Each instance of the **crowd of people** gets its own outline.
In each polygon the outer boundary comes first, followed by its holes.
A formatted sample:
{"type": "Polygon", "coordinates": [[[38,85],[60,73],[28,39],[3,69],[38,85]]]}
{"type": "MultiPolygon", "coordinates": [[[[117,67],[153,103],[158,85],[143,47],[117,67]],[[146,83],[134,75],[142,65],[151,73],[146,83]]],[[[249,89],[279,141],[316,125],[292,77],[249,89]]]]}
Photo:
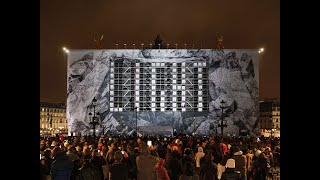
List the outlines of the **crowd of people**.
{"type": "Polygon", "coordinates": [[[79,137],[65,137],[61,136],[44,138],[40,138],[40,179],[43,180],[214,180],[218,179],[225,180],[253,180],[280,179],[280,138],[270,138],[230,137],[222,138],[218,136],[214,137],[196,136],[181,135],[181,134],[173,137],[153,136],[142,137],[126,136],[109,136],[93,137],[89,136],[79,137]]]}

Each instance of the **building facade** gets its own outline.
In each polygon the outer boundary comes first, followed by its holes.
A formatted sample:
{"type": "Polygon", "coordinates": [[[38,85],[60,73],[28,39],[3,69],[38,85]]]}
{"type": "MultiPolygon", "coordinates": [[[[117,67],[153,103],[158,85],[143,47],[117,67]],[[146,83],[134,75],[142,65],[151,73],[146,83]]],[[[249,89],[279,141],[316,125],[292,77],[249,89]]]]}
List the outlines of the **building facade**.
{"type": "Polygon", "coordinates": [[[66,109],[66,105],[62,103],[57,103],[59,104],[54,103],[40,102],[40,136],[50,136],[58,134],[67,135],[67,128],[66,109]]]}
{"type": "Polygon", "coordinates": [[[84,135],[103,134],[111,134],[115,132],[122,134],[131,132],[135,130],[139,131],[139,127],[164,127],[171,126],[177,133],[190,134],[194,133],[205,135],[215,134],[219,135],[234,134],[245,131],[252,137],[259,136],[259,52],[254,49],[226,49],[222,51],[211,49],[117,49],[89,50],[75,49],[68,52],[67,108],[68,132],[84,135]],[[224,102],[224,118],[221,118],[222,110],[220,102],[224,102]],[[223,131],[218,128],[221,121],[226,125],[223,131]],[[92,117],[95,113],[99,113],[99,115],[92,117]]]}
{"type": "Polygon", "coordinates": [[[278,99],[266,99],[268,100],[261,101],[259,102],[260,110],[260,134],[266,137],[280,137],[280,100],[278,99]]]}

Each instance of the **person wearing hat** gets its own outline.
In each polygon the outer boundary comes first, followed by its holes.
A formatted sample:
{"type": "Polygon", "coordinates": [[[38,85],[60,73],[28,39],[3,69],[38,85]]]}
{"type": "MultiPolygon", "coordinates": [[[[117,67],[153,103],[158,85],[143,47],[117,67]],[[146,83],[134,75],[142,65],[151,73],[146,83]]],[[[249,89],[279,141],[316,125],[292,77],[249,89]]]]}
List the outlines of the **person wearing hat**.
{"type": "Polygon", "coordinates": [[[226,170],[222,173],[221,180],[239,180],[241,179],[241,175],[240,171],[235,171],[236,163],[234,159],[228,159],[226,165],[226,170]]]}

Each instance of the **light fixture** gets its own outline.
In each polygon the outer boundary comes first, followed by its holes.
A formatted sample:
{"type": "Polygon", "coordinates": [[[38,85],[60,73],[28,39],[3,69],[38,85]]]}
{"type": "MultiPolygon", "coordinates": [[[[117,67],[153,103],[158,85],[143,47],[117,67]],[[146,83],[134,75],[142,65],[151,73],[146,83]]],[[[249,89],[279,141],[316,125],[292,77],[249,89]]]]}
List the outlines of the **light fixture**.
{"type": "Polygon", "coordinates": [[[66,53],[69,53],[69,50],[65,47],[63,47],[63,51],[66,53]]]}

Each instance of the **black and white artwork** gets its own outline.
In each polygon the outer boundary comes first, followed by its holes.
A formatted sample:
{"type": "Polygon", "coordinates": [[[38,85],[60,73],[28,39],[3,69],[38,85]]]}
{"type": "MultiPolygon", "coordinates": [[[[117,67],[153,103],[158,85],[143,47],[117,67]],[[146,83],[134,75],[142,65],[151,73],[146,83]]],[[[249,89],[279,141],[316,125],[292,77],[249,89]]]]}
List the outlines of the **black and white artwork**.
{"type": "MultiPolygon", "coordinates": [[[[212,135],[221,135],[220,123],[227,125],[223,129],[224,134],[234,134],[238,135],[242,132],[246,132],[251,136],[258,136],[259,94],[259,57],[258,50],[232,49],[217,50],[209,49],[146,49],[142,50],[132,49],[100,50],[70,50],[68,56],[67,106],[68,134],[77,133],[83,135],[93,134],[93,116],[97,123],[95,129],[97,134],[132,134],[137,128],[146,129],[145,127],[170,127],[178,133],[212,135]],[[225,103],[221,104],[222,99],[225,103]]],[[[161,134],[160,131],[153,134],[161,134]]]]}

